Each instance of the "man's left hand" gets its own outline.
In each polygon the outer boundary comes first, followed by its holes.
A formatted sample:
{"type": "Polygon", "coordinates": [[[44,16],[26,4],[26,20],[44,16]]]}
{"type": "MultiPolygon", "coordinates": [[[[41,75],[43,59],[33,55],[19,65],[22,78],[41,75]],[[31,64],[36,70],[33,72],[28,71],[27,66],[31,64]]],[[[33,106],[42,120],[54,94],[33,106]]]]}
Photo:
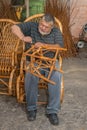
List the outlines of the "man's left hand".
{"type": "Polygon", "coordinates": [[[35,48],[39,48],[39,47],[43,46],[43,43],[39,42],[36,42],[35,44],[35,48]]]}

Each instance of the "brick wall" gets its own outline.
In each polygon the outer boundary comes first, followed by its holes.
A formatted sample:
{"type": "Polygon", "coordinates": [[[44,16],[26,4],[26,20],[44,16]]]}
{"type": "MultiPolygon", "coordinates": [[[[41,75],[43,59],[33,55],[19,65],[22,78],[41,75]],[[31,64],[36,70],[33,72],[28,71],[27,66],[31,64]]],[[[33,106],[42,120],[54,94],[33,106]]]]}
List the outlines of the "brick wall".
{"type": "Polygon", "coordinates": [[[77,37],[79,36],[79,34],[81,31],[82,26],[86,24],[87,22],[87,0],[70,0],[70,12],[71,16],[70,20],[70,24],[72,36],[77,37]]]}

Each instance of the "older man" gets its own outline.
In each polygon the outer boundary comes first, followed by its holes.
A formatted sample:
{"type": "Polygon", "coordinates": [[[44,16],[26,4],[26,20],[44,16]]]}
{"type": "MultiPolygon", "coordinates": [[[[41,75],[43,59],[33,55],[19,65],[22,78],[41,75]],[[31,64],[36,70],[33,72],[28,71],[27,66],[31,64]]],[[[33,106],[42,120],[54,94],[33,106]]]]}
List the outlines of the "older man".
{"type": "MultiPolygon", "coordinates": [[[[26,43],[26,49],[29,48],[32,43],[34,44],[36,48],[47,45],[50,45],[58,47],[63,47],[63,40],[62,35],[59,29],[54,26],[55,22],[55,21],[54,17],[49,14],[45,14],[39,22],[40,23],[32,22],[27,22],[15,25],[12,26],[12,30],[14,34],[15,34],[22,40],[26,43]]],[[[54,125],[58,125],[59,123],[58,115],[57,114],[60,107],[60,90],[61,76],[60,72],[56,71],[53,71],[51,76],[50,80],[52,80],[56,83],[55,85],[48,83],[48,91],[49,95],[48,100],[48,104],[46,110],[46,115],[49,119],[50,123],[54,125]]],[[[26,98],[28,114],[28,120],[30,121],[34,121],[36,118],[37,108],[36,101],[37,103],[38,88],[38,84],[39,78],[33,75],[28,72],[26,72],[25,77],[25,88],[26,98]]],[[[54,54],[50,52],[50,53],[46,54],[50,57],[54,56],[52,55],[54,54]]],[[[58,66],[58,62],[56,62],[56,66],[58,66]]],[[[26,60],[28,60],[27,58],[26,60]]]]}

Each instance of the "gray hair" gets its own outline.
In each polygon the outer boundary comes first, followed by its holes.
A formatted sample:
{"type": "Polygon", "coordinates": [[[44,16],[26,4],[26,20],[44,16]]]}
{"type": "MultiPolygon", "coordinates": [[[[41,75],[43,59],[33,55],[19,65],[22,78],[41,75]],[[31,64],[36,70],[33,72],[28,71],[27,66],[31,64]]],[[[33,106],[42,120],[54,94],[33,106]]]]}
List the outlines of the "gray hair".
{"type": "Polygon", "coordinates": [[[53,16],[50,14],[46,14],[41,18],[47,22],[52,22],[54,25],[55,21],[54,16],[53,16]]]}

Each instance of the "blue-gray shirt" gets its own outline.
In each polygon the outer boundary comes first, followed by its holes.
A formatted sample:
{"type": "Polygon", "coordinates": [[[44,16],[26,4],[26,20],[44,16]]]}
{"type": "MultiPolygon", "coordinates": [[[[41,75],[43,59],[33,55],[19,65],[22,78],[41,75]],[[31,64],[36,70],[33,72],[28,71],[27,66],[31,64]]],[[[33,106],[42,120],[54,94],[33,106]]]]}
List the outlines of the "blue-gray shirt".
{"type": "MultiPolygon", "coordinates": [[[[40,42],[47,44],[59,44],[62,48],[64,44],[63,41],[62,33],[60,31],[57,27],[55,27],[51,30],[50,34],[46,35],[41,35],[38,30],[38,23],[36,22],[27,22],[19,24],[18,25],[25,36],[31,36],[32,37],[32,41],[33,43],[40,42]]],[[[27,45],[26,43],[26,48],[27,50],[30,46],[29,42],[27,45]]],[[[52,57],[52,52],[51,55],[49,55],[47,56],[52,57]]]]}

